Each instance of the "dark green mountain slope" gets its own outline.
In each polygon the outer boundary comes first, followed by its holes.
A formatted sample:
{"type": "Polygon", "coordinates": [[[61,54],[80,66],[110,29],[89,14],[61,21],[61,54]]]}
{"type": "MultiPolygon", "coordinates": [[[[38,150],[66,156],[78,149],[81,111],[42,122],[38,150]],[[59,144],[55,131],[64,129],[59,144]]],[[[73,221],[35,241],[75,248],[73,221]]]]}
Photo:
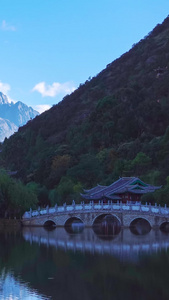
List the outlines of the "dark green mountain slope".
{"type": "Polygon", "coordinates": [[[18,171],[18,176],[26,182],[33,180],[54,191],[56,197],[69,197],[79,191],[81,187],[90,187],[98,183],[109,183],[120,176],[140,176],[149,182],[155,184],[166,184],[166,179],[169,174],[169,58],[169,17],[167,17],[161,25],[157,25],[155,29],[129,51],[110,64],[99,74],[79,87],[75,92],[63,99],[60,103],[19,129],[18,133],[14,134],[10,139],[5,141],[1,155],[1,164],[6,167],[18,171]]]}

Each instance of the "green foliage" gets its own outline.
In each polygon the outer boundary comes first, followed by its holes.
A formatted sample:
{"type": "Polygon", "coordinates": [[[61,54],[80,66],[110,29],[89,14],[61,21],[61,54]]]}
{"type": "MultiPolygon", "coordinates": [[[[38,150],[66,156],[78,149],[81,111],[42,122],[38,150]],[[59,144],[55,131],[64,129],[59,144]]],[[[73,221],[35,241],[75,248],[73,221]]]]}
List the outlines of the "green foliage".
{"type": "Polygon", "coordinates": [[[30,182],[26,185],[29,190],[35,194],[38,200],[38,205],[43,207],[47,207],[45,206],[49,205],[49,192],[47,188],[45,187],[47,186],[43,186],[34,182],[30,182]]]}
{"type": "Polygon", "coordinates": [[[25,211],[30,209],[30,207],[35,210],[37,202],[37,198],[35,194],[30,190],[21,182],[20,181],[16,182],[13,181],[11,185],[9,185],[8,189],[9,200],[9,204],[8,209],[9,207],[11,211],[16,211],[22,215],[25,211]]]}
{"type": "Polygon", "coordinates": [[[143,181],[148,182],[149,184],[157,186],[160,185],[160,180],[161,172],[158,170],[151,170],[151,171],[147,173],[148,174],[142,176],[143,181]]]}
{"type": "Polygon", "coordinates": [[[60,205],[66,202],[67,204],[71,204],[73,199],[77,201],[75,202],[79,202],[80,200],[80,193],[83,191],[82,186],[80,182],[74,183],[70,178],[66,177],[62,177],[62,178],[59,184],[55,189],[51,190],[49,194],[49,198],[52,204],[53,205],[57,203],[59,205],[60,205]]]}
{"type": "Polygon", "coordinates": [[[27,188],[35,194],[38,195],[39,184],[38,184],[34,182],[30,182],[27,184],[27,188]]]}
{"type": "Polygon", "coordinates": [[[141,200],[142,204],[147,204],[145,203],[149,204],[153,204],[153,206],[156,201],[156,197],[155,199],[154,193],[148,193],[143,195],[142,194],[141,200]]]}
{"type": "Polygon", "coordinates": [[[141,152],[139,152],[131,163],[131,167],[134,169],[134,173],[140,175],[140,174],[144,174],[150,167],[151,163],[151,158],[146,155],[145,153],[141,152]]]}
{"type": "Polygon", "coordinates": [[[97,106],[96,105],[96,110],[100,111],[104,110],[102,111],[107,111],[107,109],[111,108],[113,104],[114,106],[117,102],[117,100],[111,97],[104,97],[103,99],[99,100],[97,106]]]}
{"type": "Polygon", "coordinates": [[[86,155],[82,155],[80,160],[78,164],[68,170],[68,175],[75,180],[81,182],[85,182],[86,184],[86,186],[88,186],[92,187],[96,180],[98,180],[99,182],[102,177],[102,168],[100,163],[96,156],[91,154],[84,154],[86,155]]]}
{"type": "Polygon", "coordinates": [[[49,195],[48,196],[51,206],[55,206],[56,203],[59,204],[58,201],[58,195],[56,189],[52,189],[49,191],[49,195]]]}
{"type": "Polygon", "coordinates": [[[22,215],[24,211],[29,210],[30,207],[35,208],[36,208],[37,200],[35,193],[25,186],[21,181],[17,181],[8,176],[6,172],[4,170],[0,170],[0,200],[1,216],[14,215],[20,216],[22,215]]]}
{"type": "Polygon", "coordinates": [[[38,190],[38,194],[37,196],[38,200],[38,204],[43,207],[45,207],[49,204],[48,193],[48,188],[47,190],[46,186],[39,186],[38,190]]]}
{"type": "Polygon", "coordinates": [[[73,183],[70,179],[66,177],[62,177],[62,178],[57,188],[57,192],[61,199],[65,199],[65,203],[67,198],[70,194],[74,193],[73,192],[73,183]]]}
{"type": "Polygon", "coordinates": [[[96,157],[101,164],[105,164],[105,163],[107,160],[109,156],[109,152],[111,152],[106,148],[103,149],[97,153],[96,157]]]}
{"type": "Polygon", "coordinates": [[[169,176],[167,176],[166,180],[166,184],[160,189],[155,192],[154,194],[155,202],[156,202],[161,205],[164,206],[166,203],[169,207],[169,201],[168,197],[169,193],[169,176]]]}

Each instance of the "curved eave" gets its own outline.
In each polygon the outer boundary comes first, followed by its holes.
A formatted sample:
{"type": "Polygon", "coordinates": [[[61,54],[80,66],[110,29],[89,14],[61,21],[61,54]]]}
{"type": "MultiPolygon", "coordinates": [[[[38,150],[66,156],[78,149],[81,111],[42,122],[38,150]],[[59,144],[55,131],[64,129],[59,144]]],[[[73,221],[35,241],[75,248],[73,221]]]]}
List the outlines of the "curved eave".
{"type": "Polygon", "coordinates": [[[134,194],[141,194],[152,193],[156,190],[152,189],[146,189],[142,190],[137,189],[133,190],[129,190],[129,193],[134,194]]]}
{"type": "Polygon", "coordinates": [[[88,192],[94,190],[95,188],[102,187],[100,188],[104,187],[106,187],[98,184],[96,186],[90,189],[82,189],[86,192],[88,192]]]}
{"type": "Polygon", "coordinates": [[[156,190],[162,188],[162,184],[161,186],[154,186],[155,191],[156,190]]]}

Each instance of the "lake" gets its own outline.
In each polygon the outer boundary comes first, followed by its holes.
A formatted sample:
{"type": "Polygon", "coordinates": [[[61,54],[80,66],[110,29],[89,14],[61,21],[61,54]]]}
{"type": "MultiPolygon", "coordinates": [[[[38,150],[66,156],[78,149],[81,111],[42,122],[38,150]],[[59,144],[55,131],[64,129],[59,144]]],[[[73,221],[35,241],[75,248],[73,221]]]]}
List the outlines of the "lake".
{"type": "Polygon", "coordinates": [[[169,235],[159,230],[150,230],[148,233],[144,234],[128,229],[121,230],[117,235],[101,234],[96,234],[97,231],[87,228],[78,229],[74,228],[74,233],[70,229],[56,228],[51,230],[44,228],[30,228],[26,227],[19,231],[0,231],[0,300],[46,300],[50,299],[57,300],[103,300],[116,299],[120,300],[143,299],[158,300],[169,299],[169,235]]]}

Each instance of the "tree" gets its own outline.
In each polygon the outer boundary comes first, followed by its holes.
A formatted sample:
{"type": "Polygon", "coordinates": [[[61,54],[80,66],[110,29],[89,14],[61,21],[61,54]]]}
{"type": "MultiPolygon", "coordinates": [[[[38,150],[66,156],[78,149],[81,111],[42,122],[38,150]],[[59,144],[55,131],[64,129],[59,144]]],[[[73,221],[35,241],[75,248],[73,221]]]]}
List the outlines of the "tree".
{"type": "Polygon", "coordinates": [[[131,167],[134,169],[134,173],[138,175],[142,174],[147,171],[151,164],[151,158],[146,155],[145,153],[141,152],[139,152],[131,163],[131,167]]]}
{"type": "Polygon", "coordinates": [[[0,170],[0,202],[1,216],[7,217],[5,216],[10,215],[16,215],[19,217],[27,210],[31,208],[36,208],[37,201],[38,201],[35,193],[33,192],[26,186],[20,181],[15,180],[10,177],[4,170],[0,170]]]}
{"type": "Polygon", "coordinates": [[[79,181],[86,184],[88,187],[92,187],[95,184],[101,180],[102,176],[102,168],[99,160],[95,155],[89,154],[84,154],[86,155],[82,155],[80,160],[79,163],[70,169],[69,169],[67,173],[69,177],[74,179],[74,180],[78,182],[79,181]]]}
{"type": "Polygon", "coordinates": [[[12,183],[13,184],[10,184],[8,188],[9,194],[9,204],[8,209],[9,209],[14,213],[21,216],[25,211],[31,209],[29,208],[35,209],[38,202],[38,200],[36,194],[29,189],[20,181],[15,182],[14,180],[12,183]]]}

